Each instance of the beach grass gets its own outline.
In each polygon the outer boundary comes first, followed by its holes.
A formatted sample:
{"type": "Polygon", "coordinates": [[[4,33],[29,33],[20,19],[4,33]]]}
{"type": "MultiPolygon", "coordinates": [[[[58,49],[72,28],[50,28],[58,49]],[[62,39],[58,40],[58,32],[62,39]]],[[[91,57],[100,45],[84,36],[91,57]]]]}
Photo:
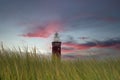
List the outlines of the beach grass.
{"type": "Polygon", "coordinates": [[[2,49],[0,51],[0,80],[120,80],[120,59],[118,58],[113,58],[102,60],[91,59],[87,60],[73,60],[75,61],[63,60],[61,61],[56,59],[52,60],[45,58],[44,58],[39,55],[35,53],[37,52],[27,52],[27,51],[23,53],[20,51],[10,51],[2,49]]]}

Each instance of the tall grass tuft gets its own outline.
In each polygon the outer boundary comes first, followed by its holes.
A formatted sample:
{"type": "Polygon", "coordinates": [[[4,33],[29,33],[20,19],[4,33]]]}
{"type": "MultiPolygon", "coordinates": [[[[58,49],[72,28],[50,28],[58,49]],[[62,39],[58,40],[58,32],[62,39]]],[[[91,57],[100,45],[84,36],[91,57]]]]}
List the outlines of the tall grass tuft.
{"type": "Polygon", "coordinates": [[[28,52],[27,49],[25,53],[22,53],[20,48],[19,47],[19,52],[15,51],[17,52],[10,51],[6,51],[2,45],[2,49],[0,51],[0,80],[120,80],[120,59],[118,58],[103,60],[101,61],[93,59],[89,60],[84,60],[68,61],[62,60],[64,61],[52,60],[52,61],[45,58],[43,58],[39,55],[36,54],[36,52],[35,47],[33,51],[34,52],[28,52]]]}

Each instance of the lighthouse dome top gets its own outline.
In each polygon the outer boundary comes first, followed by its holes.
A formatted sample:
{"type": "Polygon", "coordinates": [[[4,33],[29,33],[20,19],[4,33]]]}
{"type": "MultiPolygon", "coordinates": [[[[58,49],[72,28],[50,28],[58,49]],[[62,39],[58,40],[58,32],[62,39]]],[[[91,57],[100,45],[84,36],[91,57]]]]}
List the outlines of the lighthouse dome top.
{"type": "Polygon", "coordinates": [[[54,42],[60,42],[60,38],[58,33],[57,31],[54,35],[54,42]]]}

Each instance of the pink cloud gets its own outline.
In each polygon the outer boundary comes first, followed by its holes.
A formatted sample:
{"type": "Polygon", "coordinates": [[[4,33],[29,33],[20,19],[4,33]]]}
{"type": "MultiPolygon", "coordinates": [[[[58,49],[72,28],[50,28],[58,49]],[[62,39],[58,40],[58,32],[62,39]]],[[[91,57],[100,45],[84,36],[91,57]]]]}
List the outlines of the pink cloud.
{"type": "Polygon", "coordinates": [[[109,39],[111,40],[99,41],[97,42],[99,43],[93,42],[87,42],[82,44],[75,42],[64,42],[63,45],[67,47],[74,48],[76,51],[89,49],[92,48],[111,48],[115,49],[120,50],[120,39],[109,39]]]}
{"type": "Polygon", "coordinates": [[[68,47],[62,47],[62,49],[61,49],[63,54],[74,53],[76,50],[74,48],[68,47]]]}
{"type": "Polygon", "coordinates": [[[62,50],[63,55],[64,54],[73,53],[76,51],[74,50],[62,50]]]}
{"type": "Polygon", "coordinates": [[[33,37],[36,37],[47,38],[53,34],[54,33],[62,30],[62,28],[60,27],[62,27],[60,23],[58,22],[50,22],[45,25],[46,26],[40,25],[36,28],[36,25],[35,27],[32,31],[21,35],[21,36],[26,37],[31,37],[29,38],[33,37]]]}
{"type": "Polygon", "coordinates": [[[88,49],[94,46],[88,46],[83,44],[71,43],[63,43],[64,46],[70,47],[75,49],[76,50],[83,50],[88,49]]]}
{"type": "Polygon", "coordinates": [[[117,44],[113,46],[112,47],[118,50],[120,50],[120,44],[117,44]]]}

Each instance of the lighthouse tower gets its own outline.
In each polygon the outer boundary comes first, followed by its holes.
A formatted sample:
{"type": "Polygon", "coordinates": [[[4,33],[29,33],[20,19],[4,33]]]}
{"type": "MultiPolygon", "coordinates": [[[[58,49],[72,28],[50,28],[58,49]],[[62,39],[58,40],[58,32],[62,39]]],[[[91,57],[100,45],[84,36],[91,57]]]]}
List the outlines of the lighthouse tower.
{"type": "Polygon", "coordinates": [[[61,42],[59,36],[60,35],[56,32],[54,36],[54,41],[52,43],[52,57],[62,58],[61,57],[61,42]]]}

